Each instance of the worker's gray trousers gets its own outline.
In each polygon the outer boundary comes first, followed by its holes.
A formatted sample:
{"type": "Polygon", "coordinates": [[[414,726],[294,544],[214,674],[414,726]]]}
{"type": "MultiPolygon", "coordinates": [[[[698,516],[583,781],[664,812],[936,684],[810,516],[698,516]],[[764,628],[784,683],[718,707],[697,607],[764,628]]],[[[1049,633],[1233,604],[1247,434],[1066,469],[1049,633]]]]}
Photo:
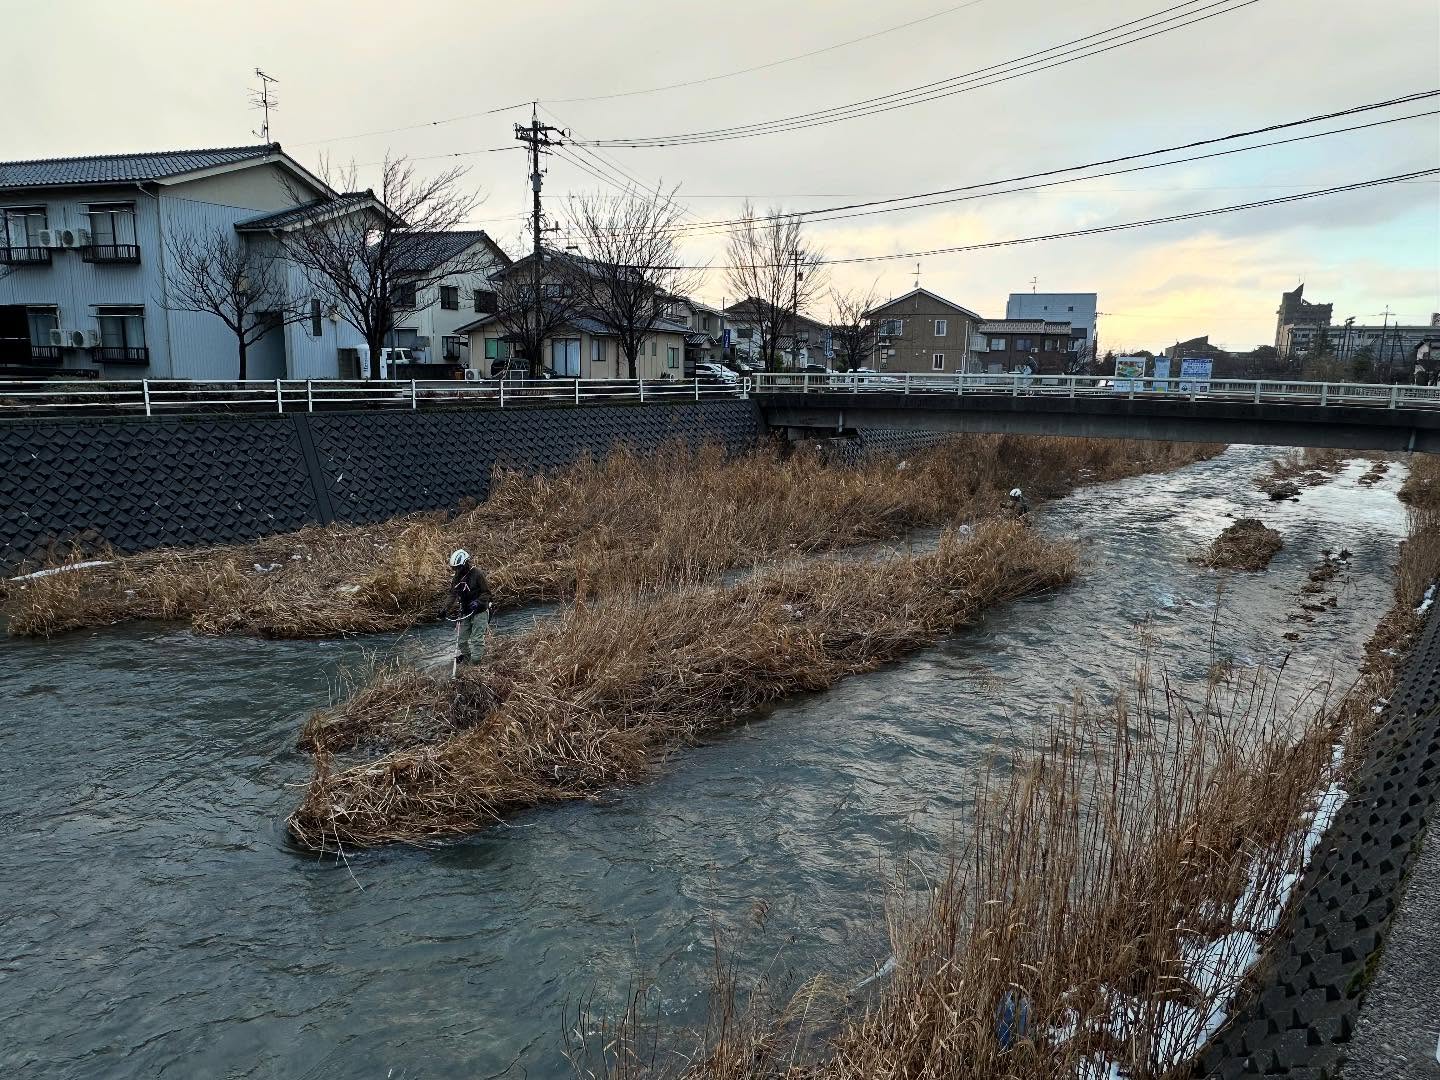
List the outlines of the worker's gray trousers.
{"type": "Polygon", "coordinates": [[[483,654],[486,632],[489,620],[489,609],[475,613],[457,623],[457,654],[467,662],[477,663],[483,654]]]}

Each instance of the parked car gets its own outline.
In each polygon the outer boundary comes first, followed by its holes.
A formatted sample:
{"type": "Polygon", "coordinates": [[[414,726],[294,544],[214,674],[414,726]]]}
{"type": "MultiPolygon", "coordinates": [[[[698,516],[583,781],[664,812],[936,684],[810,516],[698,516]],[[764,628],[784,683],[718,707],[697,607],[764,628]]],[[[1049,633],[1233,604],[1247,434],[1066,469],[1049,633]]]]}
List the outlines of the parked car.
{"type": "Polygon", "coordinates": [[[903,380],[894,376],[884,375],[872,368],[866,367],[854,368],[851,374],[857,375],[862,385],[903,385],[903,380]]]}
{"type": "Polygon", "coordinates": [[[803,373],[832,375],[837,373],[823,364],[813,363],[807,363],[800,369],[803,373]]]}
{"type": "Polygon", "coordinates": [[[695,366],[696,377],[703,381],[717,381],[729,384],[738,383],[739,376],[734,372],[720,364],[712,362],[698,362],[695,366]]]}

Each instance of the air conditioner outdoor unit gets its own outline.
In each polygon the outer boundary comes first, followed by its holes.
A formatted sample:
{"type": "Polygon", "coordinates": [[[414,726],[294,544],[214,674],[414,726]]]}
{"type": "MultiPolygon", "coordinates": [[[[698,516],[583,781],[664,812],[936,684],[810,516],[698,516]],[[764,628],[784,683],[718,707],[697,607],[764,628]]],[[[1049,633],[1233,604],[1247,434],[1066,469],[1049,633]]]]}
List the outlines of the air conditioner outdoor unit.
{"type": "Polygon", "coordinates": [[[57,328],[51,328],[48,332],[49,345],[53,347],[62,347],[65,342],[65,332],[57,328]]]}
{"type": "Polygon", "coordinates": [[[93,331],[87,332],[83,330],[72,330],[67,332],[69,348],[82,349],[92,344],[98,344],[98,342],[91,342],[90,338],[99,336],[93,331]]]}
{"type": "Polygon", "coordinates": [[[91,241],[91,233],[85,229],[66,229],[60,231],[61,245],[67,248],[78,248],[90,245],[91,241]]]}
{"type": "Polygon", "coordinates": [[[38,246],[46,248],[54,248],[63,246],[60,239],[59,230],[49,229],[38,230],[37,237],[38,246]]]}
{"type": "Polygon", "coordinates": [[[481,374],[478,370],[471,368],[466,368],[464,372],[464,381],[480,381],[482,378],[481,374]]]}

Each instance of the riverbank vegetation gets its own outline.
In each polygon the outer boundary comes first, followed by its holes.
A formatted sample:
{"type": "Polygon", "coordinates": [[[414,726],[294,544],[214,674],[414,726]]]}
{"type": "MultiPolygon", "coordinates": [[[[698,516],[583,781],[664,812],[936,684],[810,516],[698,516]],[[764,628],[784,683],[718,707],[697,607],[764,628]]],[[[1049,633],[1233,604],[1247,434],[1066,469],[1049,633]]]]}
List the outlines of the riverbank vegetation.
{"type": "Polygon", "coordinates": [[[781,565],[730,587],[712,585],[627,593],[576,604],[527,632],[498,639],[480,668],[433,675],[397,667],[384,668],[345,701],[310,718],[301,742],[313,751],[313,776],[288,826],[298,844],[316,850],[430,839],[474,830],[538,803],[585,797],[644,777],[671,750],[738,721],[766,702],[827,687],[844,676],[874,669],[976,621],[990,607],[1066,583],[1076,571],[1074,550],[1011,521],[981,523],[969,536],[947,531],[934,551],[863,562],[819,559],[781,565]],[[378,748],[388,753],[343,764],[341,751],[378,748]]]}
{"type": "Polygon", "coordinates": [[[418,514],[373,525],[330,525],[237,545],[158,551],[123,557],[90,550],[68,552],[56,565],[104,557],[109,564],[44,575],[9,587],[4,606],[10,634],[38,636],[138,619],[185,620],[199,633],[311,638],[401,630],[437,619],[448,584],[447,556],[455,547],[469,550],[490,579],[498,610],[541,601],[594,598],[640,587],[674,587],[711,580],[726,570],[888,538],[912,527],[944,525],[988,516],[1002,506],[1006,490],[1020,485],[1032,502],[1059,496],[1083,484],[1175,468],[1219,453],[1219,445],[979,435],[958,437],[900,462],[884,455],[845,465],[811,452],[762,449],[728,459],[714,447],[693,450],[677,443],[645,457],[622,450],[546,474],[498,471],[486,501],[453,514],[418,514]]]}
{"type": "Polygon", "coordinates": [[[1284,547],[1280,532],[1266,526],[1257,518],[1244,518],[1236,521],[1221,532],[1198,561],[1203,565],[1217,569],[1230,569],[1253,572],[1264,570],[1273,558],[1284,547]]]}
{"type": "Polygon", "coordinates": [[[1347,460],[1363,455],[1357,452],[1347,453],[1337,449],[1309,447],[1290,451],[1271,461],[1268,471],[1255,478],[1254,484],[1273,499],[1289,498],[1299,494],[1301,488],[1319,486],[1329,482],[1340,472],[1347,460]]]}
{"type": "MultiPolygon", "coordinates": [[[[891,910],[892,955],[874,998],[852,997],[848,1010],[780,1009],[772,1021],[713,1025],[689,1048],[658,1035],[652,1018],[633,1010],[603,1030],[606,1046],[580,1045],[571,1058],[588,1063],[603,1057],[609,1079],[680,1076],[701,1080],[914,1080],[1125,1076],[1145,1080],[1185,1075],[1184,1064],[1237,1009],[1249,972],[1284,919],[1295,888],[1367,751],[1406,654],[1423,625],[1426,595],[1440,576],[1440,458],[1415,458],[1402,495],[1414,510],[1395,576],[1394,603],[1367,644],[1360,676],[1348,689],[1291,691],[1284,675],[1215,664],[1205,685],[1187,695],[1141,671],[1132,690],[1105,709],[1079,703],[1047,726],[1026,751],[988,771],[977,784],[976,812],[939,871],[900,890],[891,910]]],[[[716,1008],[724,1016],[750,1016],[728,1001],[716,1008]]]]}

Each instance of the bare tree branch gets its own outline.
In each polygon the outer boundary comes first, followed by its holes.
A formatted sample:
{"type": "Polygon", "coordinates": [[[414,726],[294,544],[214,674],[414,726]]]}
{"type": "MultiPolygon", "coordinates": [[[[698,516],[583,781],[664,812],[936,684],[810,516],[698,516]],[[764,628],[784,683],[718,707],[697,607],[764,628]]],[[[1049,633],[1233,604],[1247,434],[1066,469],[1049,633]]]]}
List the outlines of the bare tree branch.
{"type": "Polygon", "coordinates": [[[699,280],[698,270],[683,267],[676,236],[684,211],[675,198],[678,187],[666,194],[658,185],[653,195],[630,190],[616,200],[599,194],[575,198],[567,215],[568,231],[579,240],[580,255],[559,260],[571,288],[575,309],[602,325],[615,337],[628,366],[629,378],[637,379],[639,350],[668,297],[685,294],[699,280]]]}
{"type": "Polygon", "coordinates": [[[823,253],[806,242],[800,219],[773,207],[767,215],[758,214],[753,204],[746,200],[739,215],[743,223],[731,233],[727,247],[727,280],[731,290],[739,297],[740,317],[752,323],[759,332],[759,348],[766,370],[775,371],[786,340],[792,337],[792,318],[802,312],[820,295],[823,284],[823,253]]]}
{"type": "MultiPolygon", "coordinates": [[[[411,292],[418,294],[448,278],[490,271],[490,255],[477,249],[437,265],[426,265],[424,234],[450,232],[461,228],[481,201],[477,193],[462,189],[463,169],[451,169],[429,178],[420,177],[406,157],[387,157],[383,164],[380,191],[347,192],[351,195],[371,195],[384,207],[364,209],[359,201],[349,213],[318,207],[314,222],[279,234],[285,255],[302,271],[310,287],[327,301],[330,308],[364,338],[369,348],[370,377],[378,377],[381,351],[397,320],[397,313],[407,309],[411,292]]],[[[321,175],[331,186],[345,191],[357,185],[355,165],[336,173],[324,165],[321,175]]]]}
{"type": "Polygon", "coordinates": [[[530,377],[539,377],[542,368],[544,344],[571,324],[576,312],[568,283],[568,274],[559,272],[555,265],[556,253],[542,250],[542,263],[537,267],[523,259],[505,272],[497,284],[495,320],[526,361],[530,377]]]}
{"type": "Polygon", "coordinates": [[[247,379],[247,350],[268,332],[303,318],[303,312],[289,299],[278,247],[267,239],[245,240],[228,227],[218,226],[210,229],[172,234],[165,241],[166,286],[163,304],[169,310],[209,314],[219,319],[236,338],[239,380],[247,379]]]}
{"type": "Polygon", "coordinates": [[[832,313],[832,339],[835,352],[841,361],[841,370],[852,370],[864,366],[874,337],[869,314],[878,304],[881,298],[877,290],[878,281],[862,290],[846,291],[832,287],[830,294],[832,313]]]}

